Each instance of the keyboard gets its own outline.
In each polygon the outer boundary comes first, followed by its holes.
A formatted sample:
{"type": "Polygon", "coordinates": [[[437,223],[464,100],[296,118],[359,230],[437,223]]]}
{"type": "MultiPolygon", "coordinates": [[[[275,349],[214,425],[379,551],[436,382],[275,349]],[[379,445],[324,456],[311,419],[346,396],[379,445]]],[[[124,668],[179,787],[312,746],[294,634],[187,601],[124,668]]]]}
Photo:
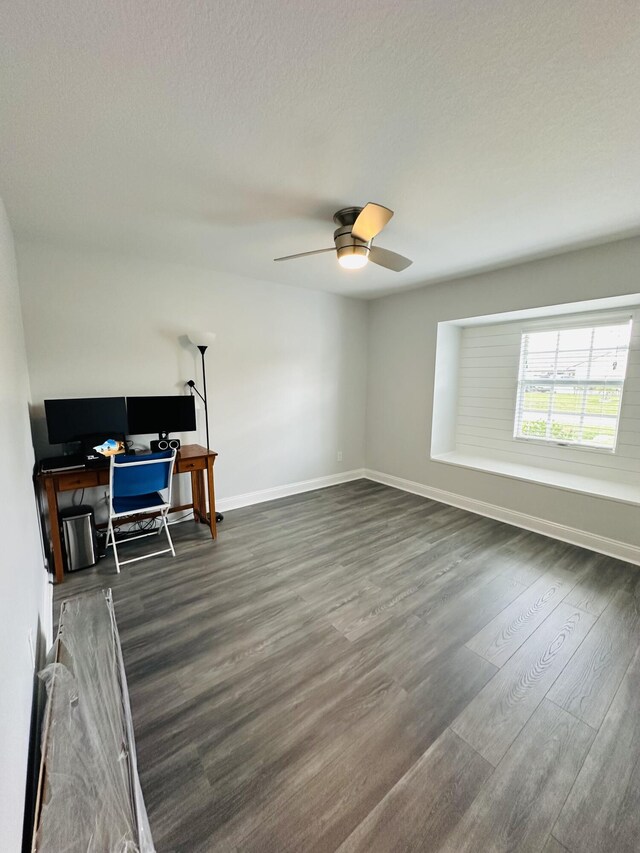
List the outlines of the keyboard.
{"type": "Polygon", "coordinates": [[[64,471],[73,470],[85,467],[85,457],[81,454],[70,454],[61,456],[48,458],[44,459],[39,462],[40,472],[64,471]]]}

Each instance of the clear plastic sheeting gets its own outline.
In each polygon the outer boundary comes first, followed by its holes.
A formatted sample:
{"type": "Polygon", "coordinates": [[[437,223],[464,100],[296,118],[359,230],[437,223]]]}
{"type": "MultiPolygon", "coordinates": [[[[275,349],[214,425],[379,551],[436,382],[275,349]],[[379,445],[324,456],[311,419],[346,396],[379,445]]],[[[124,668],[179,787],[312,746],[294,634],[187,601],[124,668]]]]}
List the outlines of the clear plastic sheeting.
{"type": "Polygon", "coordinates": [[[40,785],[41,802],[33,850],[44,853],[155,853],[137,772],[132,721],[120,644],[110,589],[66,600],[62,606],[55,661],[41,671],[40,676],[46,684],[48,698],[44,721],[42,767],[40,785]]]}

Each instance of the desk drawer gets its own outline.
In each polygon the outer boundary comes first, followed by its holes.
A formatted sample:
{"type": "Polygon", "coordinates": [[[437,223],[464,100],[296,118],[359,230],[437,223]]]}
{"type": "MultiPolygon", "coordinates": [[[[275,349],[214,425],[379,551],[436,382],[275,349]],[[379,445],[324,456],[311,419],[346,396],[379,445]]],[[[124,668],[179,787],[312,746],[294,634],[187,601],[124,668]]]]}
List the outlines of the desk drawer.
{"type": "Polygon", "coordinates": [[[206,469],[206,459],[202,456],[201,458],[197,458],[181,460],[178,461],[177,468],[178,473],[183,473],[196,470],[202,470],[206,469]]]}
{"type": "Polygon", "coordinates": [[[69,490],[94,487],[99,485],[99,476],[97,471],[79,471],[77,472],[69,472],[60,474],[56,476],[58,490],[62,491],[69,490]]]}

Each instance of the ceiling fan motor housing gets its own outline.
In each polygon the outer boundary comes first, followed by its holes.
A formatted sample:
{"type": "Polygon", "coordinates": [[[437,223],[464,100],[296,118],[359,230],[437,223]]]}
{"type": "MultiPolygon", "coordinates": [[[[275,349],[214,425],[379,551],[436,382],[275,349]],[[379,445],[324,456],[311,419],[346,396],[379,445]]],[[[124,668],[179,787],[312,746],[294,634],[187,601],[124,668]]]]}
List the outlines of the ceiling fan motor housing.
{"type": "Polygon", "coordinates": [[[344,254],[368,256],[371,245],[371,241],[364,241],[352,236],[352,227],[363,208],[359,207],[347,207],[336,212],[333,218],[335,223],[339,226],[334,232],[334,240],[337,252],[338,260],[344,254]]]}
{"type": "MultiPolygon", "coordinates": [[[[377,235],[384,229],[394,214],[391,209],[376,203],[369,202],[364,208],[354,206],[342,208],[335,213],[333,219],[338,228],[334,232],[334,241],[338,262],[343,268],[353,270],[363,268],[370,261],[379,266],[398,272],[402,271],[412,264],[411,260],[396,253],[372,244],[377,235]]],[[[286,261],[334,251],[332,247],[287,256],[274,259],[276,261],[286,261]]]]}

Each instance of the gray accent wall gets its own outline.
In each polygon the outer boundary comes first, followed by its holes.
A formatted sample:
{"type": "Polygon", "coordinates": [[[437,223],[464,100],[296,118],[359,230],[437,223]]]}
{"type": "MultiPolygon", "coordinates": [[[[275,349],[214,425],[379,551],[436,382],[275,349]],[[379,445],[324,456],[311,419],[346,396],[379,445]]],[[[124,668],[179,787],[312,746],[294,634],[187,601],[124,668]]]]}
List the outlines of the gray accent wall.
{"type": "MultiPolygon", "coordinates": [[[[430,459],[437,325],[441,321],[639,292],[640,276],[640,238],[634,238],[425,287],[413,291],[377,299],[369,304],[369,331],[366,458],[369,469],[626,543],[640,546],[640,507],[445,464],[430,459]]],[[[438,363],[439,375],[446,368],[438,363]]]]}

